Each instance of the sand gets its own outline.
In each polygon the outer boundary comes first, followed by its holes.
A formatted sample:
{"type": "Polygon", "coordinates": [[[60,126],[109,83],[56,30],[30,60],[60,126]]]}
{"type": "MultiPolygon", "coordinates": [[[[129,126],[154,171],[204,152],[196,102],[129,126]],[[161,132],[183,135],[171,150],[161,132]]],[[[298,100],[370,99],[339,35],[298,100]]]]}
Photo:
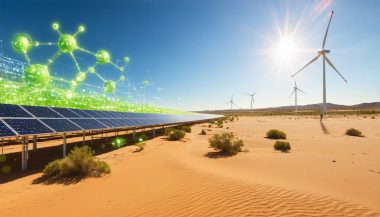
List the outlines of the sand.
{"type": "Polygon", "coordinates": [[[264,117],[242,117],[236,122],[225,124],[223,129],[213,128],[204,135],[198,135],[202,128],[209,129],[207,123],[193,127],[193,132],[182,141],[170,142],[160,137],[146,141],[146,147],[142,152],[132,153],[135,147],[126,147],[98,156],[109,163],[113,173],[99,178],[89,178],[76,183],[52,184],[32,184],[42,173],[31,175],[0,185],[0,208],[1,216],[380,216],[380,118],[373,119],[353,116],[354,117],[331,117],[325,120],[323,127],[316,118],[264,117]],[[210,150],[207,140],[213,133],[231,131],[244,140],[245,146],[249,151],[231,157],[211,158],[205,156],[210,150]],[[291,153],[280,153],[273,150],[274,141],[264,138],[266,130],[277,128],[285,131],[292,146],[291,153]],[[344,131],[352,126],[362,131],[365,137],[361,138],[345,136],[344,131]]]}

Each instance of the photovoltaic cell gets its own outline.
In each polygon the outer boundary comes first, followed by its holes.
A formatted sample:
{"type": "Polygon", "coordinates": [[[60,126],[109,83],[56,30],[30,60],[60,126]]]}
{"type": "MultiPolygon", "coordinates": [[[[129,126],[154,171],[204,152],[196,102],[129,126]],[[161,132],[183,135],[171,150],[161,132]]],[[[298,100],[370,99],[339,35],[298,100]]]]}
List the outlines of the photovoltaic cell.
{"type": "Polygon", "coordinates": [[[64,117],[67,118],[81,118],[81,116],[75,113],[69,109],[65,108],[51,108],[54,110],[64,117]]]}
{"type": "Polygon", "coordinates": [[[4,104],[0,104],[0,117],[32,117],[32,116],[22,109],[20,106],[16,105],[4,104]]]}
{"type": "Polygon", "coordinates": [[[17,132],[17,133],[21,135],[38,134],[49,133],[53,133],[53,131],[51,130],[36,119],[5,119],[4,121],[17,132]]]}
{"type": "Polygon", "coordinates": [[[92,116],[85,112],[85,111],[77,109],[70,109],[79,115],[84,118],[92,118],[92,116]]]}
{"type": "Polygon", "coordinates": [[[61,116],[56,112],[47,107],[31,106],[22,106],[36,117],[57,118],[62,118],[62,116],[61,116]]]}
{"type": "Polygon", "coordinates": [[[87,130],[99,129],[103,129],[108,128],[108,127],[98,121],[94,119],[69,119],[79,126],[84,129],[87,130]]]}
{"type": "Polygon", "coordinates": [[[12,136],[16,135],[13,131],[6,126],[3,122],[0,122],[0,137],[12,136]]]}
{"type": "Polygon", "coordinates": [[[76,131],[83,130],[71,122],[66,119],[41,119],[42,123],[43,122],[53,129],[57,132],[67,132],[76,131]]]}

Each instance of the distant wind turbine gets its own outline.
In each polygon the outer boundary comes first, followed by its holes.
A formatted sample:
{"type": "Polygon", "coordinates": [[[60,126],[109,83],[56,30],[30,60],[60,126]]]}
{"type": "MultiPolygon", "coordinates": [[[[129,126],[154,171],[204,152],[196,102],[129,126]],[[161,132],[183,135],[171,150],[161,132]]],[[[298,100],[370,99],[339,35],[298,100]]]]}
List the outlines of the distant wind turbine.
{"type": "Polygon", "coordinates": [[[293,91],[290,95],[289,97],[291,97],[294,93],[295,97],[295,112],[299,111],[298,110],[297,99],[297,91],[300,91],[305,94],[305,92],[298,88],[295,80],[294,83],[293,91]]]}
{"type": "Polygon", "coordinates": [[[257,91],[252,94],[247,93],[248,96],[249,94],[250,98],[251,110],[253,110],[254,98],[255,95],[257,91]]]}
{"type": "Polygon", "coordinates": [[[321,56],[323,57],[323,105],[322,112],[325,113],[327,112],[326,93],[326,76],[325,63],[327,62],[340,76],[347,84],[347,81],[327,57],[327,56],[325,55],[330,53],[330,50],[326,50],[325,47],[326,40],[329,28],[334,11],[332,11],[330,17],[327,28],[324,38],[322,46],[322,50],[318,52],[317,56],[308,63],[294,74],[290,77],[293,77],[298,73],[315,61],[321,56]]]}
{"type": "Polygon", "coordinates": [[[237,106],[233,100],[233,96],[232,94],[231,98],[232,99],[224,104],[230,104],[230,109],[232,110],[233,109],[233,105],[237,106]]]}

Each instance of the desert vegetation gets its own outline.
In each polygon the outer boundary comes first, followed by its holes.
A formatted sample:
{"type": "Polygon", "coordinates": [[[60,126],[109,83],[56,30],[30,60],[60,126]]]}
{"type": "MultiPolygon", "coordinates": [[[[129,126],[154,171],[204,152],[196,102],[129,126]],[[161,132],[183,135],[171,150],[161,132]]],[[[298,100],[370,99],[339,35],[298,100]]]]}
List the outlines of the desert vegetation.
{"type": "Polygon", "coordinates": [[[218,151],[223,154],[232,155],[234,155],[243,150],[241,149],[244,145],[244,141],[236,137],[235,136],[232,132],[227,132],[229,133],[214,134],[209,140],[209,144],[211,148],[218,151]]]}
{"type": "Polygon", "coordinates": [[[291,149],[290,143],[286,141],[276,141],[274,145],[274,149],[282,152],[289,152],[291,149]]]}
{"type": "Polygon", "coordinates": [[[280,130],[276,129],[273,129],[269,130],[266,134],[266,138],[273,139],[286,139],[287,136],[286,133],[280,130]]]}
{"type": "Polygon", "coordinates": [[[362,132],[354,128],[349,128],[351,129],[347,129],[345,133],[346,135],[351,136],[359,137],[363,137],[362,132]]]}
{"type": "Polygon", "coordinates": [[[168,140],[171,141],[175,141],[180,140],[185,137],[185,131],[171,128],[169,128],[167,129],[172,129],[166,133],[165,133],[167,137],[168,140]]]}
{"type": "Polygon", "coordinates": [[[87,146],[83,146],[81,147],[74,147],[70,152],[65,158],[55,160],[46,165],[43,170],[43,174],[48,177],[61,177],[80,176],[84,177],[89,176],[99,176],[103,174],[107,174],[111,172],[109,165],[105,162],[98,159],[93,156],[94,152],[87,146]]]}
{"type": "Polygon", "coordinates": [[[183,126],[182,126],[178,129],[181,130],[187,133],[191,133],[191,126],[185,125],[183,126]]]}
{"type": "Polygon", "coordinates": [[[203,128],[199,134],[200,135],[206,135],[206,132],[203,128]]]}

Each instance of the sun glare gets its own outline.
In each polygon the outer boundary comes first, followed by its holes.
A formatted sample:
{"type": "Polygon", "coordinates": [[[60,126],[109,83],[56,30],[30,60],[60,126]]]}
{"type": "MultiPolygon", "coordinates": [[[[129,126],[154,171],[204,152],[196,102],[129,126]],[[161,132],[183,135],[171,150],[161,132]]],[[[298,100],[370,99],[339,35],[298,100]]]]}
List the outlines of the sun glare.
{"type": "Polygon", "coordinates": [[[289,63],[291,63],[294,58],[297,48],[296,44],[292,39],[288,38],[283,38],[285,39],[281,39],[277,45],[274,51],[275,51],[274,53],[278,61],[284,63],[284,62],[289,63]]]}

